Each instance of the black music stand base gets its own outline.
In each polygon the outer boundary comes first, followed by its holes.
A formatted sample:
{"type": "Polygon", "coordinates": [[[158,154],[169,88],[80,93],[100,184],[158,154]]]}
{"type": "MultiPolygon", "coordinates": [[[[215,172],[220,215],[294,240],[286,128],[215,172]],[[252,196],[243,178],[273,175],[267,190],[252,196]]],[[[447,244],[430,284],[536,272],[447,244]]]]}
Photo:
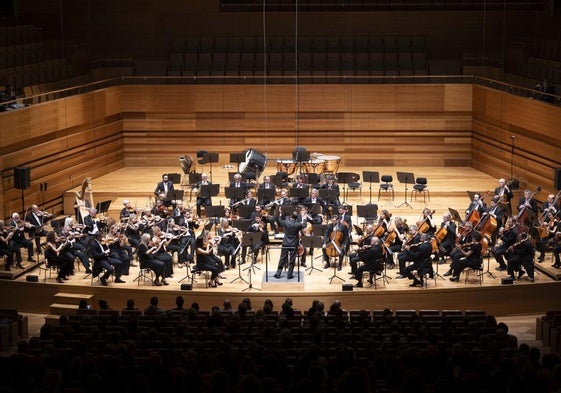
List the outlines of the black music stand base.
{"type": "MultiPolygon", "coordinates": [[[[334,270],[333,274],[329,279],[329,281],[330,285],[335,278],[336,278],[342,281],[343,282],[347,281],[346,280],[342,278],[337,275],[338,263],[338,261],[336,261],[334,265],[334,270]]],[[[338,257],[337,258],[338,260],[338,257]]]]}
{"type": "Polygon", "coordinates": [[[238,263],[238,277],[237,277],[231,281],[230,280],[230,285],[238,280],[240,280],[246,283],[246,284],[250,284],[249,282],[242,277],[241,273],[242,273],[241,269],[241,265],[242,264],[238,263]]]}
{"type": "Polygon", "coordinates": [[[313,254],[310,254],[310,267],[307,267],[305,270],[305,272],[309,271],[308,275],[311,275],[314,270],[319,272],[323,272],[323,270],[318,268],[314,267],[313,256],[313,254]]]}
{"type": "Polygon", "coordinates": [[[496,278],[494,274],[490,271],[490,259],[491,253],[492,252],[488,251],[487,258],[487,270],[482,273],[483,274],[488,274],[491,278],[495,279],[496,278]]]}
{"type": "Polygon", "coordinates": [[[409,178],[412,182],[414,181],[414,177],[413,173],[399,172],[397,172],[397,176],[399,181],[403,183],[404,183],[404,202],[400,204],[400,205],[396,207],[399,208],[404,205],[410,207],[411,209],[413,208],[407,201],[409,178]]]}

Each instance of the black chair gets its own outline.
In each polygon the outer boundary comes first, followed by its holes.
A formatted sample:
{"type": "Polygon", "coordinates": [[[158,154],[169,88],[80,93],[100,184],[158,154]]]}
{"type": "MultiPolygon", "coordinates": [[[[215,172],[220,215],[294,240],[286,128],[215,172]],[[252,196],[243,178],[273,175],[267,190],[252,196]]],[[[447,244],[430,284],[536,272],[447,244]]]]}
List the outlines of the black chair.
{"type": "Polygon", "coordinates": [[[384,175],[380,178],[383,183],[380,184],[379,191],[378,200],[380,200],[381,191],[384,190],[385,192],[389,192],[391,191],[393,201],[395,198],[393,183],[393,176],[389,175],[384,175]]]}
{"type": "Polygon", "coordinates": [[[427,187],[427,179],[424,177],[417,177],[411,193],[411,201],[415,196],[415,200],[418,193],[423,193],[423,199],[424,203],[426,200],[425,196],[428,195],[428,199],[430,203],[430,195],[429,191],[427,187]]]}
{"type": "Polygon", "coordinates": [[[483,267],[483,257],[482,259],[481,257],[479,266],[475,268],[466,267],[464,270],[465,272],[465,277],[464,284],[468,283],[470,273],[472,272],[476,274],[478,279],[479,279],[479,285],[482,286],[483,279],[483,275],[485,274],[483,267]]]}

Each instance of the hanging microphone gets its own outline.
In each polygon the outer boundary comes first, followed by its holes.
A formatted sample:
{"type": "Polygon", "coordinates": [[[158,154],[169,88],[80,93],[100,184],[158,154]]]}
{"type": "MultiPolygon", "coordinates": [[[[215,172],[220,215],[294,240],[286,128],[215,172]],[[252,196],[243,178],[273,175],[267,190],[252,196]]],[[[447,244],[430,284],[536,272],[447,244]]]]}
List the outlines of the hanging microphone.
{"type": "Polygon", "coordinates": [[[43,183],[40,183],[40,191],[43,192],[43,183]]]}
{"type": "Polygon", "coordinates": [[[514,134],[513,136],[512,134],[511,139],[514,140],[515,138],[514,134]]]}
{"type": "Polygon", "coordinates": [[[45,182],[44,185],[44,191],[47,191],[47,182],[45,182]]]}

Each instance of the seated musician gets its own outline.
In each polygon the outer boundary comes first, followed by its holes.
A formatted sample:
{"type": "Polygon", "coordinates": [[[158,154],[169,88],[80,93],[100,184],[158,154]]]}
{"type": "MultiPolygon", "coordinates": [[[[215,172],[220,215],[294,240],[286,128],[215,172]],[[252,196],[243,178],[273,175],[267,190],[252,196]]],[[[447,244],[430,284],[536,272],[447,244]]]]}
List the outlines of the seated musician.
{"type": "Polygon", "coordinates": [[[173,276],[173,258],[167,249],[171,242],[173,238],[172,234],[168,232],[163,232],[159,226],[154,226],[152,229],[152,241],[157,248],[155,252],[152,254],[154,258],[158,259],[164,263],[164,273],[163,277],[165,278],[173,276]]]}
{"type": "Polygon", "coordinates": [[[230,266],[234,269],[236,266],[236,256],[238,253],[240,244],[240,240],[237,235],[241,232],[238,229],[231,226],[229,220],[225,218],[221,218],[220,222],[220,226],[218,229],[217,234],[221,239],[218,245],[218,255],[225,256],[225,269],[228,270],[230,266]]]}
{"type": "Polygon", "coordinates": [[[197,259],[196,264],[199,269],[205,271],[211,271],[211,277],[208,286],[211,287],[215,287],[223,284],[219,281],[219,275],[224,269],[222,262],[214,253],[213,249],[216,241],[208,230],[204,230],[196,240],[196,251],[197,259]]]}
{"type": "Polygon", "coordinates": [[[548,242],[548,244],[552,247],[553,255],[555,259],[555,261],[552,267],[557,268],[561,268],[561,261],[560,257],[561,251],[561,231],[557,231],[553,236],[548,242]]]}
{"type": "Polygon", "coordinates": [[[314,220],[314,224],[322,224],[323,220],[322,212],[324,211],[325,206],[323,201],[321,197],[319,197],[319,193],[318,189],[314,188],[311,191],[310,196],[304,200],[304,204],[309,208],[312,214],[312,219],[314,220]],[[319,206],[319,209],[316,213],[315,205],[319,206]]]}
{"type": "Polygon", "coordinates": [[[247,190],[245,194],[245,198],[241,200],[236,203],[237,206],[247,206],[254,207],[257,205],[257,201],[255,197],[254,199],[253,193],[251,190],[247,190]]]}
{"type": "Polygon", "coordinates": [[[258,254],[269,241],[269,236],[266,227],[265,223],[260,215],[256,215],[253,217],[253,221],[247,232],[250,233],[260,232],[261,234],[260,241],[250,246],[246,247],[242,247],[242,257],[241,255],[242,262],[240,263],[245,263],[247,251],[248,248],[251,247],[252,257],[252,264],[257,260],[258,254]]]}
{"type": "Polygon", "coordinates": [[[506,254],[507,264],[507,269],[508,277],[514,280],[514,273],[518,272],[517,279],[521,279],[527,272],[528,281],[533,282],[534,280],[534,262],[535,250],[530,237],[524,232],[520,234],[520,240],[510,247],[506,254]]]}
{"type": "Polygon", "coordinates": [[[47,233],[43,226],[52,218],[52,215],[45,211],[40,211],[37,205],[33,203],[30,213],[25,217],[25,221],[30,223],[32,225],[29,229],[29,239],[33,238],[35,242],[37,254],[41,254],[41,237],[45,237],[47,233]]]}
{"type": "Polygon", "coordinates": [[[473,201],[470,204],[466,209],[465,214],[466,212],[466,217],[470,215],[474,210],[479,212],[480,217],[486,210],[486,205],[483,201],[483,199],[479,193],[475,193],[473,197],[473,201]]]}
{"type": "Polygon", "coordinates": [[[254,211],[250,214],[249,219],[254,221],[257,216],[260,217],[266,231],[267,227],[267,224],[269,224],[272,232],[276,234],[278,233],[275,216],[269,215],[267,211],[259,204],[257,204],[254,211]]]}
{"type": "MultiPolygon", "coordinates": [[[[246,182],[242,181],[242,177],[240,173],[236,173],[233,177],[233,181],[230,182],[229,185],[230,188],[240,188],[244,191],[242,191],[242,195],[245,195],[248,187],[246,182]]],[[[230,206],[234,205],[235,203],[239,202],[244,198],[242,197],[238,198],[234,198],[230,199],[230,206]]]]}
{"type": "Polygon", "coordinates": [[[105,273],[100,277],[100,281],[103,286],[108,286],[107,280],[111,274],[115,273],[115,282],[124,282],[120,280],[121,274],[121,261],[118,259],[110,256],[110,250],[106,244],[107,240],[103,239],[102,233],[98,231],[93,237],[93,239],[90,244],[90,254],[94,260],[93,271],[92,273],[94,277],[98,276],[105,269],[105,273]]]}
{"type": "Polygon", "coordinates": [[[330,267],[329,256],[326,250],[329,245],[331,244],[338,254],[338,262],[337,269],[342,270],[342,263],[346,252],[349,239],[349,227],[340,219],[338,215],[333,215],[328,224],[324,235],[323,244],[323,258],[325,263],[324,268],[326,269],[330,267]],[[337,236],[340,239],[336,239],[337,236]]]}
{"type": "Polygon", "coordinates": [[[395,217],[393,228],[391,225],[388,233],[387,231],[384,241],[385,245],[388,247],[390,252],[385,253],[387,256],[386,261],[388,269],[393,269],[395,266],[394,259],[393,255],[401,251],[404,242],[405,242],[408,231],[409,233],[409,228],[404,220],[400,217],[395,217]]]}
{"type": "Polygon", "coordinates": [[[495,270],[502,271],[507,270],[507,266],[504,259],[504,256],[509,247],[513,245],[516,241],[518,236],[518,232],[517,228],[516,217],[511,217],[508,221],[506,226],[499,229],[498,242],[500,241],[500,244],[494,246],[491,251],[495,259],[499,265],[495,270]]]}
{"type": "MultiPolygon", "coordinates": [[[[473,224],[469,221],[464,224],[463,231],[457,233],[456,238],[456,246],[449,254],[451,261],[459,259],[463,257],[463,253],[461,247],[464,245],[472,242],[474,234],[477,233],[473,228],[473,224]]],[[[444,272],[444,276],[448,276],[452,275],[453,271],[451,265],[449,269],[445,274],[444,272]]]]}
{"type": "Polygon", "coordinates": [[[417,225],[410,225],[408,233],[408,240],[402,244],[402,247],[397,256],[399,273],[396,277],[396,279],[401,279],[406,277],[405,272],[405,265],[407,261],[413,260],[414,256],[411,250],[411,245],[415,245],[421,242],[421,235],[418,231],[417,225]]]}
{"type": "Polygon", "coordinates": [[[511,189],[506,183],[505,179],[501,178],[498,182],[498,187],[494,191],[494,195],[493,199],[502,207],[504,212],[503,216],[504,218],[512,216],[512,211],[511,200],[514,196],[511,189]]]}
{"type": "MultiPolygon", "coordinates": [[[[296,181],[293,186],[293,188],[298,189],[308,189],[308,184],[304,181],[306,181],[306,176],[302,175],[298,175],[296,179],[296,181]]],[[[293,202],[297,204],[301,204],[306,202],[305,201],[307,197],[297,198],[295,197],[293,202]]]]}
{"type": "Polygon", "coordinates": [[[274,196],[276,193],[276,187],[272,182],[271,184],[271,177],[269,176],[265,176],[262,183],[259,185],[259,189],[270,189],[275,190],[273,194],[273,199],[270,200],[263,192],[262,199],[258,200],[258,204],[263,205],[268,205],[272,202],[274,201],[274,196]]]}
{"type": "Polygon", "coordinates": [[[325,199],[325,209],[324,214],[328,213],[329,207],[338,206],[340,205],[339,196],[340,192],[339,191],[339,185],[335,181],[335,177],[332,175],[327,175],[325,183],[321,185],[321,189],[328,190],[336,190],[335,197],[332,199],[325,199]]]}
{"type": "Polygon", "coordinates": [[[372,238],[374,237],[374,225],[368,224],[365,229],[365,231],[361,237],[357,242],[359,248],[354,252],[349,255],[349,263],[352,271],[348,273],[351,274],[351,278],[356,278],[357,274],[358,262],[366,262],[362,259],[366,254],[359,252],[363,249],[370,246],[372,238]]]}
{"type": "Polygon", "coordinates": [[[450,267],[452,271],[451,274],[450,281],[458,283],[461,272],[466,268],[477,269],[481,267],[481,254],[482,248],[481,241],[482,237],[479,232],[473,231],[471,242],[463,244],[458,247],[459,252],[453,256],[450,267]]]}
{"type": "Polygon", "coordinates": [[[129,200],[125,199],[124,201],[123,199],[123,207],[120,212],[119,217],[121,221],[122,222],[128,220],[131,215],[133,214],[137,214],[136,210],[132,207],[129,200]]]}
{"type": "MultiPolygon", "coordinates": [[[[440,230],[447,231],[443,239],[439,241],[437,255],[440,264],[444,264],[446,258],[450,253],[454,249],[457,235],[456,232],[456,225],[448,211],[443,214],[443,220],[440,226],[440,230]]],[[[439,234],[439,230],[435,234],[439,234]]]]}
{"type": "Polygon", "coordinates": [[[169,179],[168,174],[163,174],[162,177],[162,181],[157,183],[156,189],[154,191],[156,198],[160,200],[165,201],[167,197],[167,193],[174,190],[173,182],[169,179]]]}
{"type": "Polygon", "coordinates": [[[364,272],[371,272],[371,277],[368,281],[372,283],[372,275],[382,271],[382,260],[384,252],[383,246],[381,241],[378,237],[372,236],[368,244],[364,246],[358,253],[360,254],[360,258],[364,263],[363,265],[357,268],[354,277],[358,282],[354,287],[363,287],[362,280],[364,272]]]}
{"type": "Polygon", "coordinates": [[[428,273],[431,278],[433,277],[432,263],[431,262],[432,246],[430,240],[430,235],[427,233],[421,233],[420,242],[414,245],[409,245],[409,261],[413,263],[403,269],[403,273],[406,277],[414,281],[408,286],[412,287],[423,286],[424,278],[424,274],[428,273]],[[413,271],[417,271],[417,277],[414,276],[413,271]]]}
{"type": "Polygon", "coordinates": [[[74,258],[78,257],[85,269],[85,274],[89,274],[93,271],[91,271],[89,259],[86,251],[87,247],[82,240],[84,238],[84,234],[79,231],[75,231],[70,223],[64,226],[60,232],[60,236],[68,241],[70,246],[68,250],[73,256],[74,258]]]}
{"type": "MultiPolygon", "coordinates": [[[[129,275],[130,266],[133,259],[133,255],[132,248],[128,243],[126,236],[120,230],[120,225],[116,224],[110,227],[110,236],[113,236],[114,241],[109,243],[108,245],[110,252],[110,257],[117,259],[121,261],[120,269],[121,275],[129,275]]],[[[119,279],[119,282],[125,282],[119,279]]],[[[117,279],[114,280],[117,282],[117,279]]]]}
{"type": "Polygon", "coordinates": [[[84,233],[90,237],[95,235],[99,232],[106,227],[106,222],[97,216],[97,209],[93,208],[88,209],[89,214],[83,218],[84,224],[84,233]]]}
{"type": "Polygon", "coordinates": [[[427,233],[432,236],[436,230],[436,223],[432,216],[434,212],[427,208],[424,208],[422,214],[421,218],[417,225],[419,232],[423,233],[427,233]]]}
{"type": "Polygon", "coordinates": [[[156,277],[152,284],[156,286],[168,285],[164,277],[164,263],[158,259],[154,258],[153,253],[157,251],[158,247],[151,240],[152,236],[148,233],[144,233],[141,238],[141,241],[138,247],[138,257],[141,269],[145,269],[147,268],[153,271],[156,277]]]}
{"type": "Polygon", "coordinates": [[[202,196],[201,193],[201,186],[206,186],[211,184],[208,179],[208,175],[206,173],[202,173],[201,176],[201,180],[197,182],[197,187],[199,191],[199,196],[198,194],[196,202],[197,216],[201,218],[201,206],[212,206],[212,200],[210,196],[202,196]]]}
{"type": "Polygon", "coordinates": [[[524,189],[524,194],[519,200],[518,205],[518,209],[519,213],[523,208],[529,209],[532,213],[537,214],[538,212],[538,208],[536,200],[532,197],[532,191],[528,189],[526,189],[525,191],[524,189]]]}
{"type": "Polygon", "coordinates": [[[182,216],[178,221],[178,225],[186,229],[187,233],[181,237],[180,242],[183,246],[183,252],[180,253],[181,263],[178,262],[179,267],[183,267],[180,265],[185,261],[194,262],[194,258],[196,245],[195,239],[195,229],[198,229],[200,225],[198,220],[195,220],[192,215],[192,209],[185,209],[182,216]]]}
{"type": "Polygon", "coordinates": [[[171,205],[169,207],[165,205],[164,201],[158,199],[155,204],[150,211],[153,215],[158,216],[164,219],[171,215],[173,208],[171,205]]]}
{"type": "Polygon", "coordinates": [[[32,225],[28,222],[21,219],[19,213],[14,212],[11,217],[9,224],[15,230],[9,243],[10,247],[14,249],[17,263],[16,266],[21,268],[22,259],[21,248],[26,248],[28,256],[27,261],[30,262],[36,262],[33,258],[33,243],[27,238],[26,233],[29,233],[32,229],[32,225]]]}
{"type": "Polygon", "coordinates": [[[64,283],[64,280],[68,280],[68,276],[70,275],[74,260],[74,256],[67,250],[67,241],[62,242],[56,238],[56,235],[54,231],[47,232],[46,239],[45,258],[47,262],[48,266],[58,266],[58,272],[56,280],[59,283],[64,283]]]}
{"type": "MultiPolygon", "coordinates": [[[[558,206],[556,196],[551,193],[543,204],[538,222],[539,222],[538,233],[539,231],[539,238],[536,244],[536,248],[540,253],[538,260],[539,263],[543,262],[547,244],[555,235],[561,215],[561,210],[558,206]]],[[[558,195],[561,195],[561,191],[558,195]]]]}
{"type": "MultiPolygon", "coordinates": [[[[9,231],[5,229],[4,221],[0,219],[0,257],[6,256],[5,267],[5,271],[10,271],[13,264],[14,257],[15,253],[15,248],[10,247],[9,243],[14,233],[14,230],[9,231]]],[[[19,269],[24,267],[20,264],[19,269]]]]}

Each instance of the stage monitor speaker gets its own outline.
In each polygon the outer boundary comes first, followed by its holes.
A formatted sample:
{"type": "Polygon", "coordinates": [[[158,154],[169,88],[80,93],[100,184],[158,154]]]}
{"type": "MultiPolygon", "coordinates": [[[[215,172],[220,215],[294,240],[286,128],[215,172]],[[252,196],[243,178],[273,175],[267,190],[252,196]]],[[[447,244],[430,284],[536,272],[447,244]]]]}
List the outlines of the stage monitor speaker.
{"type": "Polygon", "coordinates": [[[182,283],[181,286],[181,290],[192,290],[192,284],[186,283],[182,283]]]}
{"type": "Polygon", "coordinates": [[[16,189],[26,189],[30,187],[30,181],[31,183],[30,174],[30,168],[28,167],[15,167],[14,170],[14,185],[16,189]]]}
{"type": "Polygon", "coordinates": [[[557,190],[561,190],[561,167],[557,168],[556,167],[555,172],[554,185],[556,189],[557,190]]]}
{"type": "Polygon", "coordinates": [[[29,282],[38,282],[38,276],[36,275],[27,275],[26,277],[26,281],[29,282]]]}
{"type": "Polygon", "coordinates": [[[513,278],[507,277],[506,278],[502,278],[501,280],[501,284],[506,285],[513,284],[513,278]]]}
{"type": "Polygon", "coordinates": [[[342,284],[342,291],[353,291],[353,285],[351,284],[342,284]]]}

